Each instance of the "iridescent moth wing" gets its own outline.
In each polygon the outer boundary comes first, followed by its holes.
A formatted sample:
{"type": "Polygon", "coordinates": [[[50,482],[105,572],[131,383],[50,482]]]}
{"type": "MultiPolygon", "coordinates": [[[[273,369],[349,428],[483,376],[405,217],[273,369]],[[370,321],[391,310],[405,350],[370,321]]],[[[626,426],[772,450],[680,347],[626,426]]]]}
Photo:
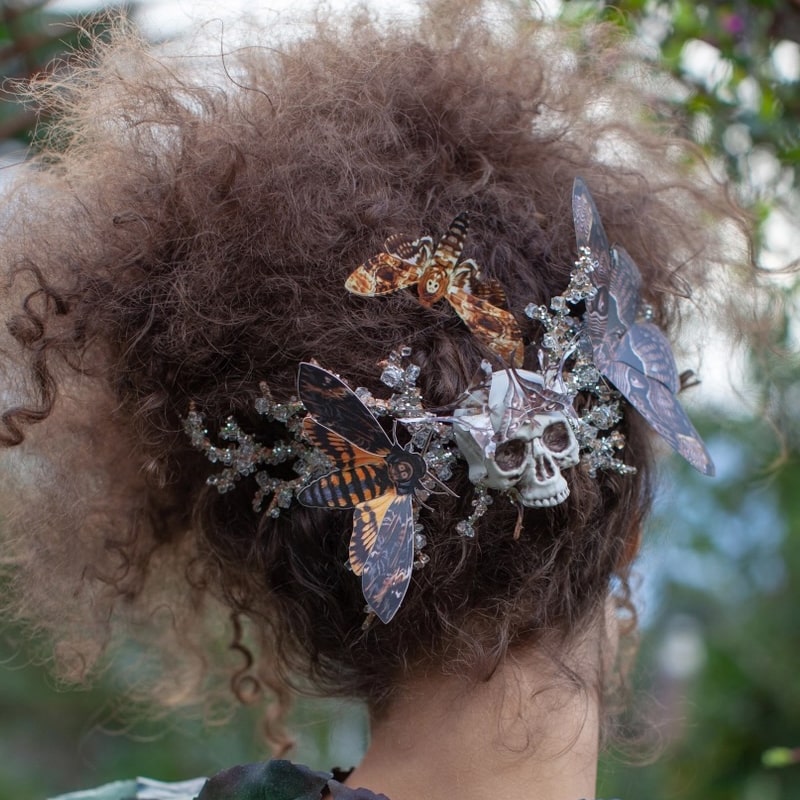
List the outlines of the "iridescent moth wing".
{"type": "MultiPolygon", "coordinates": [[[[676,396],[680,388],[680,381],[669,342],[660,329],[651,322],[644,321],[633,323],[617,340],[613,362],[601,370],[658,433],[700,473],[714,475],[714,466],[709,453],[676,396]]],[[[621,247],[612,250],[614,265],[613,283],[619,282],[619,276],[633,270],[638,274],[638,269],[628,254],[621,247]]]]}
{"type": "Polygon", "coordinates": [[[595,273],[599,283],[607,283],[611,267],[609,242],[603,227],[595,204],[586,184],[579,177],[574,180],[572,201],[573,207],[573,217],[578,248],[588,248],[596,262],[595,267],[595,273]]]}
{"type": "Polygon", "coordinates": [[[573,191],[573,212],[578,248],[587,248],[595,265],[592,278],[597,293],[586,301],[587,326],[597,368],[623,395],[664,439],[697,470],[705,474],[713,474],[714,468],[708,451],[675,396],[681,386],[669,342],[658,327],[648,321],[637,321],[641,299],[641,275],[635,263],[623,248],[610,248],[596,207],[583,181],[576,179],[573,191]]]}
{"type": "Polygon", "coordinates": [[[586,322],[594,350],[596,366],[603,372],[602,364],[608,364],[613,360],[608,351],[610,345],[605,342],[608,327],[609,307],[609,278],[611,270],[610,253],[610,246],[597,209],[586,185],[579,177],[574,180],[572,203],[573,207],[573,217],[577,243],[579,251],[588,250],[594,265],[592,278],[596,291],[594,298],[586,304],[586,322]]]}
{"type": "Polygon", "coordinates": [[[635,263],[622,247],[614,247],[611,252],[612,266],[609,285],[605,291],[607,298],[607,330],[604,340],[611,355],[611,361],[625,364],[660,382],[674,395],[680,390],[680,381],[669,341],[660,329],[653,323],[645,320],[636,321],[640,303],[641,275],[635,263]]]}
{"type": "Polygon", "coordinates": [[[367,602],[383,622],[389,622],[400,607],[408,587],[413,566],[414,493],[426,471],[425,459],[392,442],[370,411],[348,387],[333,374],[314,365],[302,363],[298,375],[298,393],[311,416],[304,421],[304,431],[308,439],[325,453],[335,466],[333,471],[315,480],[298,494],[299,503],[313,507],[354,509],[353,526],[348,559],[354,572],[362,577],[362,591],[367,602]]]}

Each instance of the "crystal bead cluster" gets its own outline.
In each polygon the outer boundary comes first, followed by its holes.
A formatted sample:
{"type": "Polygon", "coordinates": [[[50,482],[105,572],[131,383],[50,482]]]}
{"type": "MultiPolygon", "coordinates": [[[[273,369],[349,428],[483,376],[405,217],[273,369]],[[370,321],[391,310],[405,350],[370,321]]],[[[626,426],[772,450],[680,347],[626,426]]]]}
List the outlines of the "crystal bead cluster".
{"type": "Polygon", "coordinates": [[[488,508],[493,502],[489,489],[484,485],[479,483],[475,487],[472,502],[473,511],[466,519],[462,520],[456,524],[455,528],[458,533],[467,538],[475,538],[475,527],[477,520],[487,512],[488,508]]]}
{"type": "Polygon", "coordinates": [[[570,282],[564,293],[551,298],[549,306],[530,304],[524,310],[525,315],[543,326],[539,358],[543,378],[552,393],[563,398],[565,407],[571,409],[574,398],[582,391],[594,398],[588,409],[579,415],[572,410],[567,416],[579,442],[582,458],[591,476],[596,477],[598,470],[610,470],[624,475],[635,473],[635,468],[627,465],[616,456],[625,446],[625,435],[614,429],[622,417],[620,406],[621,395],[604,380],[594,363],[593,351],[584,319],[569,314],[572,307],[591,298],[597,293],[590,276],[597,266],[588,248],[582,248],[570,274],[570,282]]]}
{"type": "Polygon", "coordinates": [[[316,477],[330,470],[330,464],[323,453],[306,442],[301,438],[302,422],[306,412],[301,402],[293,400],[283,404],[275,402],[266,383],[260,383],[261,394],[254,402],[255,411],[269,421],[285,424],[289,438],[268,446],[258,443],[253,435],[245,433],[233,417],[228,417],[219,430],[218,435],[221,440],[232,444],[221,446],[213,444],[205,427],[203,417],[192,405],[184,423],[184,429],[194,447],[204,453],[210,462],[224,465],[222,471],[208,477],[206,482],[222,493],[232,490],[239,479],[244,476],[254,475],[258,487],[253,500],[253,511],[261,511],[265,498],[272,496],[265,513],[272,517],[278,517],[283,509],[289,509],[297,492],[316,477]],[[296,477],[288,480],[275,477],[266,469],[258,469],[291,462],[296,477]]]}

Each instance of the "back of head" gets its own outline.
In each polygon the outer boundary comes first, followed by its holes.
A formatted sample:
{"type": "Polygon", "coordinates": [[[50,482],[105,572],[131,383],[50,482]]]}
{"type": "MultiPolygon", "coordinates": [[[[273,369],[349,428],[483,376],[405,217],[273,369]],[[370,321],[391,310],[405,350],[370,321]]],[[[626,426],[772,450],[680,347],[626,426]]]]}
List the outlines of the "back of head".
{"type": "MultiPolygon", "coordinates": [[[[286,427],[254,412],[262,380],[280,403],[295,397],[298,363],[314,361],[376,397],[389,397],[377,363],[407,345],[426,409],[453,409],[490,353],[446,302],[424,307],[413,288],[366,299],[344,291],[345,279],[396,234],[442,236],[459,212],[470,214],[463,255],[502,286],[523,340],[525,370],[538,370],[543,328],[523,311],[565,292],[577,254],[571,199],[576,176],[590,188],[610,241],[623,245],[642,272],[642,295],[661,329],[674,331],[677,296],[698,285],[706,263],[718,257],[713,220],[727,214],[723,190],[688,165],[692,150],[647,119],[646,74],[625,68],[636,60],[603,30],[562,31],[525,17],[487,22],[477,13],[446,14],[436,5],[415,22],[384,26],[359,15],[332,25],[320,19],[299,38],[228,54],[212,76],[191,59],[155,58],[124,34],[50,87],[44,99],[60,107],[50,149],[29,169],[10,201],[1,255],[11,290],[3,306],[9,334],[3,349],[9,383],[2,436],[26,459],[4,501],[8,559],[15,566],[15,612],[57,637],[61,667],[73,678],[86,674],[120,630],[158,638],[171,666],[164,688],[175,703],[204,685],[185,676],[206,670],[203,649],[232,611],[235,651],[216,665],[236,676],[236,692],[267,684],[282,697],[288,687],[362,697],[378,710],[413,671],[430,668],[482,679],[515,648],[542,646],[556,653],[598,615],[615,579],[624,587],[648,504],[652,462],[648,427],[630,406],[617,426],[627,442],[618,457],[637,472],[591,471],[584,462],[566,472],[570,495],[557,505],[524,508],[521,535],[514,539],[518,508],[500,492],[467,538],[456,527],[476,509],[466,463],[458,461],[446,493],[434,493],[419,510],[429,562],[415,573],[393,621],[366,626],[360,582],[346,568],[353,513],[293,504],[278,515],[253,512],[256,481],[244,476],[225,494],[206,482],[219,470],[192,446],[182,427],[193,403],[214,437],[229,415],[262,446],[286,439],[286,427]],[[236,659],[244,646],[253,656],[246,671],[236,659]]],[[[275,466],[273,474],[288,480],[292,470],[275,466]]]]}

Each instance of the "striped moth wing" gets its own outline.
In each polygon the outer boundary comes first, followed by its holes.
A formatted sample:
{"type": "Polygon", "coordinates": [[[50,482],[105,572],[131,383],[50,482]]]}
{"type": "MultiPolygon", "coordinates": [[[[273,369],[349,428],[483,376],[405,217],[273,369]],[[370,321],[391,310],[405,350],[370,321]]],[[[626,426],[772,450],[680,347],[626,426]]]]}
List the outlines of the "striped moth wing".
{"type": "Polygon", "coordinates": [[[354,573],[362,577],[362,590],[367,603],[383,622],[389,622],[399,609],[408,587],[413,566],[414,494],[426,472],[425,462],[421,455],[407,451],[390,439],[378,421],[356,395],[335,375],[312,364],[302,363],[298,374],[298,392],[309,414],[303,424],[304,433],[312,444],[322,450],[335,466],[331,472],[318,478],[298,493],[299,503],[312,507],[354,509],[353,525],[349,550],[349,561],[354,573]]]}

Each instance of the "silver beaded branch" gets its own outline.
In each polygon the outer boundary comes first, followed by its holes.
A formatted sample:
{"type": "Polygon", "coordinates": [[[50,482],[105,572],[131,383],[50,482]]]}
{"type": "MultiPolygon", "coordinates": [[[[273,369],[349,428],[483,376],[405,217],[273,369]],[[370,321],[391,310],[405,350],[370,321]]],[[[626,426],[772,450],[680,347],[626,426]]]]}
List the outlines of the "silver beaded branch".
{"type": "Polygon", "coordinates": [[[585,320],[571,315],[569,306],[573,306],[594,296],[597,292],[590,277],[597,264],[588,248],[582,248],[570,275],[570,282],[564,293],[551,298],[549,306],[530,304],[523,310],[527,317],[541,323],[544,328],[539,355],[541,370],[545,383],[561,394],[573,399],[581,390],[597,397],[597,401],[579,417],[566,417],[572,425],[578,440],[583,460],[591,477],[596,477],[598,470],[610,470],[624,475],[635,473],[637,468],[625,464],[616,456],[625,446],[625,436],[613,428],[623,419],[620,407],[621,395],[604,380],[594,363],[593,351],[585,320]]]}
{"type": "Polygon", "coordinates": [[[253,500],[253,511],[260,512],[265,498],[272,496],[265,513],[277,518],[283,509],[289,509],[297,492],[315,478],[331,469],[331,464],[322,452],[305,441],[301,435],[302,421],[306,412],[302,403],[293,399],[286,404],[275,402],[266,383],[261,382],[261,395],[254,402],[255,411],[269,421],[276,421],[285,425],[291,438],[279,441],[270,447],[257,443],[252,435],[245,433],[233,417],[228,417],[219,431],[219,439],[233,444],[218,446],[211,442],[202,416],[192,405],[183,425],[193,446],[204,453],[210,462],[223,464],[221,472],[208,477],[206,482],[222,493],[230,491],[241,477],[254,475],[258,487],[253,500]],[[297,478],[285,480],[271,476],[268,469],[258,469],[292,461],[297,478]]]}

